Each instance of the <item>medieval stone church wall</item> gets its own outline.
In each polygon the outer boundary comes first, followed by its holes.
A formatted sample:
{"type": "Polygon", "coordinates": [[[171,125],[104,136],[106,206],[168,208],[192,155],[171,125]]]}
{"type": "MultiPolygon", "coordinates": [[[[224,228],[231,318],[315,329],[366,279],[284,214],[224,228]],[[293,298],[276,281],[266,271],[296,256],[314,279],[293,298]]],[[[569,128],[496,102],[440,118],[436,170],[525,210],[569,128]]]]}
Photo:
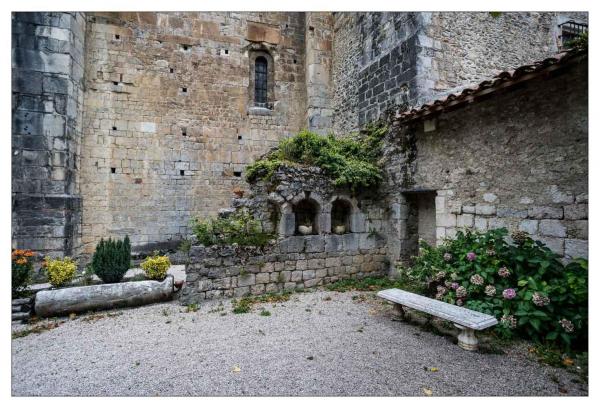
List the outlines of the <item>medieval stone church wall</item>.
{"type": "Polygon", "coordinates": [[[294,134],[304,127],[306,98],[304,57],[305,21],[303,13],[195,13],[90,13],[88,17],[84,133],[81,157],[81,192],[83,199],[82,237],[86,252],[90,252],[101,237],[130,235],[134,248],[181,238],[188,234],[190,218],[215,214],[217,209],[228,206],[234,186],[244,186],[244,167],[277,143],[281,138],[294,134]],[[269,85],[267,106],[255,107],[250,88],[256,55],[264,55],[269,61],[269,85]]]}
{"type": "Polygon", "coordinates": [[[333,70],[334,93],[333,97],[334,123],[333,131],[338,135],[357,130],[371,121],[378,119],[389,109],[404,105],[417,106],[435,99],[455,88],[477,83],[491,77],[500,70],[511,69],[558,53],[560,40],[559,24],[569,19],[587,23],[587,13],[526,13],[450,12],[386,13],[368,12],[364,13],[334,13],[333,70]]]}
{"type": "Polygon", "coordinates": [[[78,251],[81,201],[77,181],[79,152],[81,143],[85,38],[86,22],[83,13],[49,12],[33,13],[12,13],[12,241],[13,247],[30,249],[55,256],[71,255],[78,251]]]}

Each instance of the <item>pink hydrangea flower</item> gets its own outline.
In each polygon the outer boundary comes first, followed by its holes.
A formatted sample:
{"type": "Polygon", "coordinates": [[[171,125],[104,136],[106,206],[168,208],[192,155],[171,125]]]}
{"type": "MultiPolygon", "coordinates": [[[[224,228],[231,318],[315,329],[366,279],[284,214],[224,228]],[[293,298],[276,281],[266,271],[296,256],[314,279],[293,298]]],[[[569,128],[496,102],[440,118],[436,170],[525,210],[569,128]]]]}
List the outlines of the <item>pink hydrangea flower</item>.
{"type": "Polygon", "coordinates": [[[548,305],[550,303],[550,299],[546,296],[545,296],[538,292],[535,292],[532,296],[532,301],[535,305],[540,307],[548,305]]]}
{"type": "Polygon", "coordinates": [[[510,276],[510,272],[508,268],[506,267],[501,267],[498,271],[498,275],[501,277],[505,278],[510,276]]]}
{"type": "Polygon", "coordinates": [[[502,293],[503,297],[506,299],[510,300],[516,297],[516,290],[512,288],[506,288],[502,293]]]}
{"type": "Polygon", "coordinates": [[[459,286],[456,290],[456,296],[460,298],[465,297],[467,294],[467,290],[463,286],[459,286]]]}
{"type": "Polygon", "coordinates": [[[457,290],[458,289],[460,285],[456,282],[454,282],[451,284],[451,288],[454,290],[457,290]]]}
{"type": "Polygon", "coordinates": [[[571,333],[573,332],[575,328],[573,323],[569,320],[564,318],[560,320],[559,321],[560,324],[567,333],[571,333]]]}
{"type": "Polygon", "coordinates": [[[473,252],[468,252],[466,256],[467,260],[472,261],[474,261],[476,258],[476,254],[473,252]]]}
{"type": "Polygon", "coordinates": [[[478,274],[476,274],[471,276],[470,281],[473,284],[479,286],[483,284],[484,282],[484,280],[482,276],[478,274]]]}

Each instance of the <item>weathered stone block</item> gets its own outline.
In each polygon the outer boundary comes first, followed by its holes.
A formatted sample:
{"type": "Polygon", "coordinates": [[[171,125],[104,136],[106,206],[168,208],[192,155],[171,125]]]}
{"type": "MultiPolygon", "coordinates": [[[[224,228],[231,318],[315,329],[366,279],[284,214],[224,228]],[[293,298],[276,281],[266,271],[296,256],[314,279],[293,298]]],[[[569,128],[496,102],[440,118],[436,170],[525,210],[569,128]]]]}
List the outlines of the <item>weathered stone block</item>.
{"type": "Polygon", "coordinates": [[[543,236],[532,236],[532,240],[533,239],[537,241],[541,241],[545,245],[551,250],[560,256],[564,256],[564,238],[558,238],[543,236]]]}
{"type": "Polygon", "coordinates": [[[528,209],[528,217],[536,219],[559,219],[563,218],[563,209],[564,208],[560,207],[535,206],[528,209]]]}
{"type": "Polygon", "coordinates": [[[309,279],[313,279],[316,277],[316,273],[315,270],[304,270],[302,276],[303,280],[305,281],[309,279]]]}
{"type": "Polygon", "coordinates": [[[346,251],[353,251],[358,250],[359,246],[359,234],[355,234],[351,233],[353,234],[346,234],[342,236],[343,238],[343,249],[346,251]]]}
{"type": "Polygon", "coordinates": [[[499,207],[497,210],[497,216],[499,217],[514,218],[527,218],[528,214],[528,210],[524,209],[517,209],[506,207],[499,207]]]}
{"type": "Polygon", "coordinates": [[[259,273],[254,276],[256,276],[255,281],[257,284],[268,283],[269,283],[270,279],[270,274],[268,273],[259,273]]]}
{"type": "Polygon", "coordinates": [[[238,285],[239,287],[246,286],[254,285],[256,282],[256,275],[254,274],[246,273],[248,274],[238,276],[238,285]]]}
{"type": "Polygon", "coordinates": [[[523,231],[531,235],[533,235],[537,234],[538,230],[538,225],[539,221],[537,220],[524,220],[520,222],[519,226],[519,230],[523,231]]]}
{"type": "Polygon", "coordinates": [[[304,287],[307,288],[313,287],[318,285],[320,279],[310,279],[304,281],[304,287]]]}
{"type": "Polygon", "coordinates": [[[325,266],[328,267],[340,266],[341,265],[341,261],[339,257],[330,257],[325,259],[325,266]]]}
{"type": "Polygon", "coordinates": [[[555,237],[566,237],[566,227],[558,220],[541,220],[539,224],[539,231],[541,235],[555,237]]]}
{"type": "Polygon", "coordinates": [[[476,204],[475,209],[476,214],[479,215],[495,215],[496,213],[496,206],[487,204],[476,204]]]}
{"type": "Polygon", "coordinates": [[[257,285],[250,286],[250,291],[253,295],[257,295],[264,294],[265,292],[265,285],[263,284],[255,284],[257,285]]]}
{"type": "Polygon", "coordinates": [[[564,206],[564,219],[569,220],[583,220],[588,218],[588,204],[574,204],[570,205],[564,206]]]}
{"type": "Polygon", "coordinates": [[[354,233],[361,233],[366,231],[366,222],[365,215],[362,213],[357,213],[359,212],[350,214],[350,231],[354,233]]]}
{"type": "Polygon", "coordinates": [[[325,237],[325,251],[328,252],[337,252],[342,250],[343,248],[343,240],[342,236],[338,235],[330,235],[325,237]]]}
{"type": "Polygon", "coordinates": [[[456,227],[457,223],[457,216],[454,214],[443,213],[443,214],[438,213],[437,215],[436,213],[436,225],[439,227],[456,227]]]}
{"type": "Polygon", "coordinates": [[[250,292],[250,288],[249,286],[246,286],[242,287],[238,287],[234,289],[234,296],[237,297],[241,297],[249,294],[250,292]]]}
{"type": "Polygon", "coordinates": [[[291,274],[291,280],[294,282],[298,282],[302,281],[303,271],[301,270],[297,270],[299,271],[292,271],[291,274]]]}
{"type": "Polygon", "coordinates": [[[475,217],[474,226],[476,230],[481,231],[486,231],[488,228],[488,221],[486,218],[480,217],[475,217]]]}
{"type": "Polygon", "coordinates": [[[565,239],[565,256],[569,258],[583,258],[588,259],[588,240],[572,239],[565,239]]]}
{"type": "Polygon", "coordinates": [[[325,260],[323,259],[311,259],[309,260],[308,261],[308,268],[310,269],[314,269],[323,268],[325,265],[325,260]]]}
{"type": "Polygon", "coordinates": [[[314,236],[309,236],[305,237],[305,246],[306,244],[305,250],[307,253],[322,252],[324,251],[325,247],[325,241],[323,237],[323,236],[316,235],[314,236]]]}
{"type": "Polygon", "coordinates": [[[474,215],[470,214],[462,214],[457,217],[457,227],[464,228],[468,228],[473,227],[474,223],[474,215]]]}

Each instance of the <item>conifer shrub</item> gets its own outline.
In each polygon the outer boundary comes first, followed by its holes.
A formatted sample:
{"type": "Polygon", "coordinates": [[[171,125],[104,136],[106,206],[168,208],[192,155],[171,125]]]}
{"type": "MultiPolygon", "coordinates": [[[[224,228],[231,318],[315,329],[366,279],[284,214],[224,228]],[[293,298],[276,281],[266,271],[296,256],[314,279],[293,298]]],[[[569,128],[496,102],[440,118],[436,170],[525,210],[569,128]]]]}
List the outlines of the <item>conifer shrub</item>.
{"type": "Polygon", "coordinates": [[[92,261],[92,268],[95,274],[105,283],[115,283],[120,282],[127,271],[130,267],[131,261],[131,247],[129,238],[127,235],[124,240],[113,240],[110,238],[106,241],[102,239],[96,248],[92,261]]]}

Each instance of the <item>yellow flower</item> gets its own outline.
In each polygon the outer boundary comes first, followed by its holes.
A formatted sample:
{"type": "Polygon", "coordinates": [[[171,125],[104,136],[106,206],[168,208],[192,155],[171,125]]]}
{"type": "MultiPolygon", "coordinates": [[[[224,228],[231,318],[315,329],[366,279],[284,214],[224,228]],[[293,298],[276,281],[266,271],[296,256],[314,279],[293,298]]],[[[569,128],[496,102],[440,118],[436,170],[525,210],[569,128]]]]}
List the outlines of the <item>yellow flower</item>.
{"type": "Polygon", "coordinates": [[[55,287],[59,287],[71,281],[75,276],[77,269],[77,263],[67,256],[63,259],[56,259],[46,258],[45,260],[47,277],[50,283],[55,287]]]}
{"type": "Polygon", "coordinates": [[[166,256],[157,256],[148,257],[140,266],[145,271],[147,278],[152,279],[161,280],[165,278],[168,270],[171,265],[169,258],[166,256]]]}

